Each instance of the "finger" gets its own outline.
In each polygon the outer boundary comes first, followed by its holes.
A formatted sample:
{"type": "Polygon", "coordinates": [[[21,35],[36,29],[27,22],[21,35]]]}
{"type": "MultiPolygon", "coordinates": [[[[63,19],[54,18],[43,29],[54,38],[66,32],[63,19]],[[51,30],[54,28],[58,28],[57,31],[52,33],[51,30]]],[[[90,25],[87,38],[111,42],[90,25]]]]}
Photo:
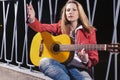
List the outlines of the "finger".
{"type": "Polygon", "coordinates": [[[32,4],[29,4],[29,6],[32,10],[33,8],[32,4]]]}
{"type": "Polygon", "coordinates": [[[28,4],[26,4],[27,9],[30,9],[32,7],[28,4]]]}
{"type": "Polygon", "coordinates": [[[31,4],[26,4],[27,9],[30,10],[33,8],[31,4]]]}
{"type": "Polygon", "coordinates": [[[85,49],[84,47],[81,51],[81,55],[82,55],[86,52],[84,51],[85,49]]]}
{"type": "Polygon", "coordinates": [[[80,51],[83,52],[84,52],[85,48],[84,48],[80,51]]]}
{"type": "Polygon", "coordinates": [[[27,7],[30,5],[26,4],[27,7]]]}

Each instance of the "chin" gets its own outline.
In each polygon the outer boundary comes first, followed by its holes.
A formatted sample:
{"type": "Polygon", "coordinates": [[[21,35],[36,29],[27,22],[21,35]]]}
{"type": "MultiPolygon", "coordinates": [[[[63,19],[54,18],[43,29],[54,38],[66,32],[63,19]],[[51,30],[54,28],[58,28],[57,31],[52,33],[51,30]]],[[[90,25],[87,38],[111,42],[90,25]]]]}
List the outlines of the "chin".
{"type": "Polygon", "coordinates": [[[70,22],[72,22],[76,20],[70,19],[67,20],[70,22]]]}

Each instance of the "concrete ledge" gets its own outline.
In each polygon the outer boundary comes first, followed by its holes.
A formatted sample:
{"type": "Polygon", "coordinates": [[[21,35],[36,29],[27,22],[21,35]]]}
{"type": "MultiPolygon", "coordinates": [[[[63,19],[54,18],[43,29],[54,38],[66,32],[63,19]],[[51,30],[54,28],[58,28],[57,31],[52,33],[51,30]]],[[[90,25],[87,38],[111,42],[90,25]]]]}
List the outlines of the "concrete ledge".
{"type": "Polygon", "coordinates": [[[4,63],[0,63],[0,80],[52,80],[52,79],[46,76],[42,73],[38,71],[33,71],[32,73],[29,69],[25,68],[18,68],[18,66],[13,65],[9,64],[11,65],[8,65],[4,63]]]}

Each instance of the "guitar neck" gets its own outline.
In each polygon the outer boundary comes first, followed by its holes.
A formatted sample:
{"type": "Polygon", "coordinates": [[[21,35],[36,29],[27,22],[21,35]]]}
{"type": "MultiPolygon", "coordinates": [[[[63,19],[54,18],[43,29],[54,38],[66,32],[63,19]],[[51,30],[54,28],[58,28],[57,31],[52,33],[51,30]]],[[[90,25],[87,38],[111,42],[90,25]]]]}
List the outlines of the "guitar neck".
{"type": "Polygon", "coordinates": [[[59,51],[69,51],[82,50],[84,47],[86,51],[93,50],[107,51],[108,49],[107,50],[108,45],[106,44],[77,44],[65,45],[61,44],[63,45],[59,45],[59,51]]]}

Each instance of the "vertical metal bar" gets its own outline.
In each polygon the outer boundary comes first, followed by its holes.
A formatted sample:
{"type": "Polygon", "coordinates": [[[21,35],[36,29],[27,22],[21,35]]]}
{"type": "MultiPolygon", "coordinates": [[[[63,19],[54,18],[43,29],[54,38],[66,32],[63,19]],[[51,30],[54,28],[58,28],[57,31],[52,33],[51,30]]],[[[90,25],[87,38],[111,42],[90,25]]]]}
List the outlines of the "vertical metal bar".
{"type": "Polygon", "coordinates": [[[4,26],[3,33],[3,43],[4,55],[5,61],[6,59],[6,25],[5,12],[5,2],[4,1],[2,2],[3,6],[3,28],[4,26]]]}
{"type": "Polygon", "coordinates": [[[105,80],[108,80],[108,78],[110,67],[112,56],[114,54],[110,53],[109,58],[108,64],[107,71],[106,75],[105,80]]]}
{"type": "MultiPolygon", "coordinates": [[[[28,35],[28,27],[26,23],[27,18],[26,11],[27,11],[26,8],[26,2],[24,2],[24,14],[25,22],[24,20],[25,24],[25,29],[26,27],[25,31],[26,33],[25,37],[25,41],[26,47],[25,46],[26,52],[26,63],[29,67],[28,62],[28,46],[27,41],[28,43],[28,37],[27,39],[28,35]]],[[[24,1],[25,1],[26,0],[24,0],[24,1]]]]}
{"type": "Polygon", "coordinates": [[[58,5],[58,0],[55,1],[55,5],[54,16],[54,21],[52,22],[55,22],[56,18],[57,6],[58,6],[57,3],[58,5]]]}
{"type": "Polygon", "coordinates": [[[90,9],[90,7],[89,3],[90,5],[89,0],[87,0],[87,5],[88,17],[88,18],[91,23],[91,18],[90,11],[91,13],[90,9]]]}
{"type": "Polygon", "coordinates": [[[115,75],[115,79],[113,80],[118,80],[117,77],[118,76],[117,71],[118,71],[117,68],[118,70],[117,65],[117,57],[118,53],[116,53],[115,56],[115,62],[114,60],[115,64],[115,67],[114,68],[115,72],[114,77],[115,75]]]}
{"type": "Polygon", "coordinates": [[[3,38],[2,40],[1,51],[0,59],[2,59],[3,53],[3,38]]]}
{"type": "Polygon", "coordinates": [[[52,5],[51,0],[49,0],[49,4],[50,14],[50,22],[53,23],[52,12],[52,5]]]}
{"type": "Polygon", "coordinates": [[[115,18],[114,22],[115,20],[114,24],[115,22],[114,26],[117,27],[118,19],[120,7],[120,0],[118,0],[116,11],[116,13],[114,17],[115,17],[115,18]]]}
{"type": "MultiPolygon", "coordinates": [[[[15,47],[16,53],[15,57],[16,63],[17,63],[19,68],[21,67],[21,64],[23,64],[24,55],[25,55],[23,50],[22,54],[22,58],[21,59],[23,60],[19,61],[18,62],[18,58],[17,49],[17,35],[14,36],[16,36],[15,38],[16,46],[15,44],[16,49],[15,47]]],[[[25,46],[24,44],[23,49],[24,51],[25,46]]],[[[17,34],[17,30],[15,30],[16,32],[17,34]]]]}
{"type": "MultiPolygon", "coordinates": [[[[2,6],[3,6],[3,27],[4,27],[5,24],[5,17],[4,16],[5,16],[5,11],[4,10],[5,10],[5,6],[3,4],[4,4],[4,1],[2,1],[2,6]]],[[[4,47],[4,35],[2,39],[2,46],[1,46],[1,56],[0,59],[2,59],[2,56],[3,56],[3,47],[4,47]]],[[[4,30],[3,30],[3,34],[4,34],[4,30]]],[[[4,29],[4,28],[3,28],[4,29]]]]}
{"type": "MultiPolygon", "coordinates": [[[[14,31],[15,44],[15,54],[17,55],[18,54],[17,47],[18,47],[17,42],[17,18],[18,6],[18,0],[14,3],[15,14],[14,27],[15,33],[14,31]]],[[[12,52],[12,54],[13,54],[13,53],[12,52]]]]}
{"type": "MultiPolygon", "coordinates": [[[[120,7],[120,0],[118,0],[116,11],[115,19],[114,22],[115,20],[114,24],[115,22],[114,27],[116,35],[115,33],[114,37],[115,35],[115,43],[117,43],[117,28],[118,18],[120,7]]],[[[117,71],[118,71],[117,68],[117,57],[118,53],[116,53],[115,56],[114,60],[115,58],[115,69],[114,67],[115,71],[115,80],[117,80],[117,74],[118,76],[117,71]]]]}
{"type": "Polygon", "coordinates": [[[95,13],[97,2],[97,0],[94,0],[94,4],[92,14],[92,22],[91,20],[92,26],[93,24],[95,13]]]}
{"type": "Polygon", "coordinates": [[[37,5],[38,9],[38,19],[40,22],[40,0],[38,0],[38,7],[37,5]]]}
{"type": "Polygon", "coordinates": [[[40,0],[38,0],[38,17],[40,22],[41,20],[42,13],[43,7],[43,0],[41,0],[41,4],[40,5],[40,0]]]}

